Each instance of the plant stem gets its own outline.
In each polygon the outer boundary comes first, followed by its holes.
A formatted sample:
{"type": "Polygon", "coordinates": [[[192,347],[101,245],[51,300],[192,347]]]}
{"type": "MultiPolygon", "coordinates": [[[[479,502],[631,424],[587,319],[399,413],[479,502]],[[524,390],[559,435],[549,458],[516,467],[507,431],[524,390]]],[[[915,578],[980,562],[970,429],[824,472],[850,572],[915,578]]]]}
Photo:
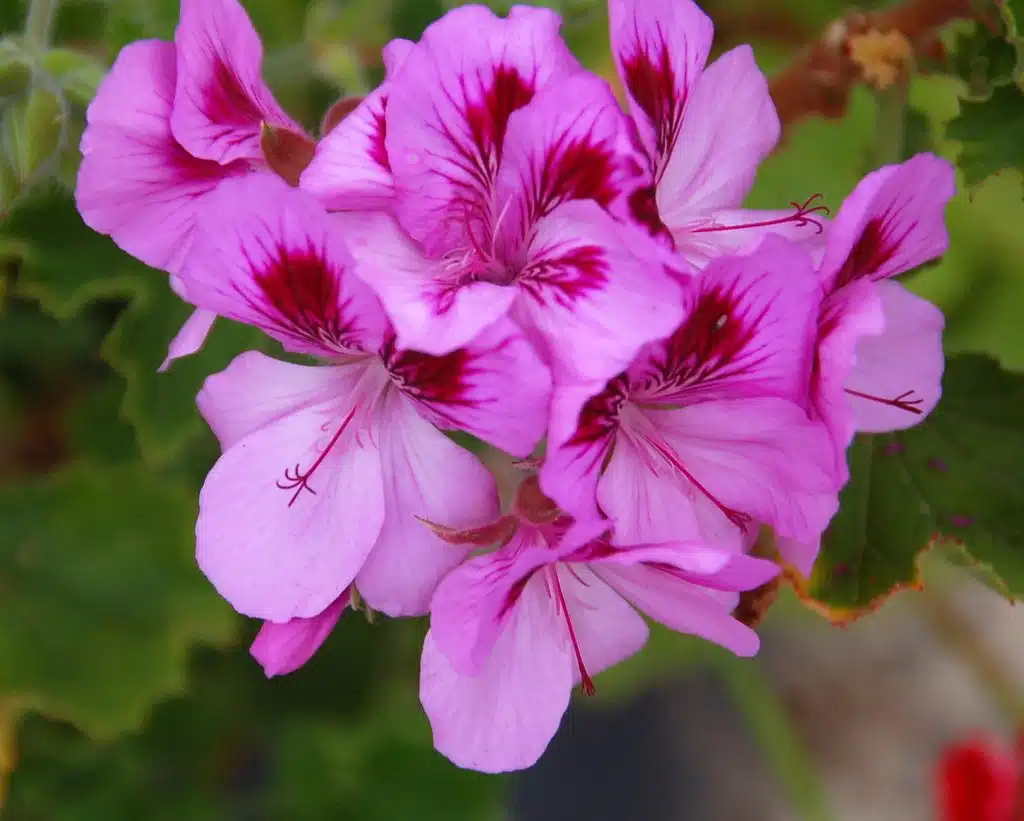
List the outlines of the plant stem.
{"type": "Polygon", "coordinates": [[[30,0],[24,31],[26,43],[38,53],[46,50],[51,44],[53,29],[60,0],[30,0]]]}
{"type": "Polygon", "coordinates": [[[907,111],[909,92],[909,83],[904,79],[900,79],[887,89],[875,92],[876,106],[876,119],[871,150],[871,168],[902,162],[905,158],[906,146],[907,111]]]}

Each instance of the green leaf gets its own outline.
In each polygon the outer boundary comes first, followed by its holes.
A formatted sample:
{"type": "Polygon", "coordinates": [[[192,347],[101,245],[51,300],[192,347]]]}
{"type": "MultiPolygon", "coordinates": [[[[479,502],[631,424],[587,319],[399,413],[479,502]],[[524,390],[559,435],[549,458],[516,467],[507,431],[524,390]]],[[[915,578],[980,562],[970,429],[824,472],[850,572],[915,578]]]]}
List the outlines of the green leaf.
{"type": "Polygon", "coordinates": [[[999,33],[995,33],[981,23],[976,23],[970,33],[963,32],[958,35],[951,61],[954,73],[966,83],[973,97],[986,97],[991,93],[993,86],[1004,85],[1013,81],[1018,62],[1018,51],[1014,44],[999,33]]]}
{"type": "Polygon", "coordinates": [[[948,124],[947,137],[963,144],[957,160],[968,186],[975,186],[1004,169],[1024,170],[1024,91],[1016,84],[995,87],[987,100],[976,102],[962,99],[959,115],[948,124]]]}
{"type": "Polygon", "coordinates": [[[67,94],[71,101],[80,106],[87,106],[94,96],[99,85],[106,73],[107,67],[92,55],[71,49],[53,48],[44,53],[41,59],[41,65],[67,94]]]}
{"type": "Polygon", "coordinates": [[[233,637],[236,619],[197,570],[193,558],[195,502],[190,492],[171,485],[143,467],[94,469],[78,465],[36,480],[0,486],[0,625],[0,700],[17,703],[73,723],[97,738],[107,738],[138,727],[155,701],[184,689],[186,652],[193,643],[225,643],[233,637]]]}
{"type": "Polygon", "coordinates": [[[809,580],[797,580],[797,588],[806,601],[836,622],[847,622],[877,607],[896,589],[919,586],[918,561],[923,551],[933,542],[951,540],[962,543],[968,554],[996,574],[1011,596],[1024,597],[1024,484],[1024,414],[1024,375],[1008,373],[987,356],[963,355],[948,359],[942,401],[922,424],[899,433],[858,437],[849,453],[851,480],[842,493],[840,510],[824,538],[822,551],[809,580]]]}

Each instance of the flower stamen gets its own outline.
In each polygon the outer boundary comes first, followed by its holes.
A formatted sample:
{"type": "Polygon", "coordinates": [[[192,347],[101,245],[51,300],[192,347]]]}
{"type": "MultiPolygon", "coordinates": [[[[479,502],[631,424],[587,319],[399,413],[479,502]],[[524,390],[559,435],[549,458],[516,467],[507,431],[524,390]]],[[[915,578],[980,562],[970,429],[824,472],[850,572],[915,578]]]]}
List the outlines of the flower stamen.
{"type": "Polygon", "coordinates": [[[823,196],[817,192],[802,203],[793,202],[789,204],[795,209],[795,213],[775,219],[734,225],[714,225],[693,229],[692,233],[708,233],[768,227],[792,223],[797,227],[814,226],[816,234],[821,234],[824,229],[822,222],[813,216],[819,214],[825,217],[830,216],[830,209],[824,204],[813,205],[823,196]]]}
{"type": "Polygon", "coordinates": [[[925,412],[919,407],[924,401],[922,398],[910,399],[916,393],[912,390],[908,391],[894,398],[890,399],[864,393],[846,388],[846,392],[857,397],[889,406],[917,415],[921,415],[925,412]]]}
{"type": "Polygon", "coordinates": [[[357,409],[353,408],[333,436],[327,446],[317,457],[308,470],[302,472],[299,462],[293,468],[284,470],[285,483],[278,479],[276,486],[282,490],[291,490],[295,491],[288,503],[288,508],[293,505],[304,490],[315,496],[317,492],[309,485],[309,481],[337,443],[355,414],[357,409]]]}

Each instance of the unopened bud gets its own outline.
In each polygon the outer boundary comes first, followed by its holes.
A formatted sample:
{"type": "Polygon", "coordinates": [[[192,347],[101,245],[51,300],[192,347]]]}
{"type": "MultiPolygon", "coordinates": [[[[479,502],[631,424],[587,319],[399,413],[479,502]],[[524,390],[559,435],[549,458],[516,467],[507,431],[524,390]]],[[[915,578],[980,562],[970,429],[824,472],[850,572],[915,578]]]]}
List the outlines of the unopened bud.
{"type": "Polygon", "coordinates": [[[291,186],[297,186],[302,173],[313,159],[316,146],[315,142],[306,136],[287,129],[276,127],[264,122],[261,131],[260,146],[268,166],[291,186]]]}

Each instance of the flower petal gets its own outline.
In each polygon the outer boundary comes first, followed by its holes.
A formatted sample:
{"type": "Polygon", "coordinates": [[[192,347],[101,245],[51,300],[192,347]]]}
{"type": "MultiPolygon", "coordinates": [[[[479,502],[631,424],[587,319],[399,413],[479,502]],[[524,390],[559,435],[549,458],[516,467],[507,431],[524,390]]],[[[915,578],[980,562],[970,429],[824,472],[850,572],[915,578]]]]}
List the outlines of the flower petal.
{"type": "Polygon", "coordinates": [[[270,175],[253,175],[222,185],[204,210],[202,228],[197,234],[194,252],[182,276],[190,301],[217,314],[259,327],[294,352],[333,357],[375,352],[382,342],[386,319],[373,294],[353,272],[355,263],[331,220],[311,196],[270,175]]]}
{"type": "MultiPolygon", "coordinates": [[[[380,457],[362,432],[367,397],[358,386],[351,395],[337,397],[334,401],[300,408],[259,428],[233,444],[214,465],[202,489],[197,530],[197,562],[224,598],[244,615],[281,622],[319,614],[352,582],[378,537],[385,516],[380,457]]],[[[264,387],[253,387],[257,399],[264,387]]],[[[366,378],[375,376],[366,368],[366,378]]]]}
{"type": "Polygon", "coordinates": [[[880,335],[863,337],[856,347],[856,362],[845,383],[845,389],[854,412],[857,430],[874,433],[905,429],[921,422],[934,408],[940,399],[944,359],[942,340],[944,321],[943,313],[929,302],[913,294],[897,282],[878,282],[877,288],[885,318],[885,329],[880,335]]]}
{"type": "Polygon", "coordinates": [[[520,458],[530,455],[546,431],[551,393],[551,379],[548,370],[514,323],[503,317],[484,330],[465,346],[444,356],[436,357],[409,350],[396,351],[388,363],[391,372],[399,378],[406,396],[414,402],[419,411],[440,428],[462,430],[520,458]]]}
{"type": "Polygon", "coordinates": [[[260,133],[263,123],[301,133],[302,129],[279,106],[261,76],[263,51],[259,36],[238,0],[182,0],[180,20],[175,34],[178,74],[171,125],[175,137],[193,156],[225,164],[238,160],[261,160],[260,133]]]}
{"type": "Polygon", "coordinates": [[[493,521],[501,513],[494,479],[473,454],[452,442],[418,414],[411,403],[400,395],[391,392],[379,423],[379,444],[384,490],[385,519],[378,540],[356,579],[356,587],[372,608],[392,617],[424,615],[428,610],[432,596],[440,580],[462,562],[467,552],[440,539],[421,519],[457,528],[474,527],[493,521]]]}
{"type": "Polygon", "coordinates": [[[289,674],[297,670],[309,661],[333,630],[351,599],[350,591],[347,590],[320,614],[311,618],[296,618],[283,623],[265,622],[250,648],[251,655],[261,664],[267,677],[289,674]]]}
{"type": "Polygon", "coordinates": [[[616,222],[595,203],[578,201],[565,204],[537,223],[528,252],[529,262],[518,282],[521,295],[517,301],[515,317],[542,340],[543,353],[551,364],[556,383],[595,383],[600,385],[624,370],[644,344],[667,336],[679,323],[683,312],[681,286],[664,265],[661,246],[640,228],[616,222]]]}
{"type": "Polygon", "coordinates": [[[512,614],[477,676],[459,675],[436,645],[433,628],[428,632],[421,661],[420,699],[432,727],[435,748],[458,766],[493,773],[525,769],[537,761],[556,732],[569,703],[573,681],[573,660],[565,645],[564,631],[541,579],[536,576],[526,584],[512,614]]]}
{"type": "Polygon", "coordinates": [[[526,104],[551,80],[564,76],[579,67],[559,35],[560,19],[551,10],[520,8],[503,20],[482,6],[465,6],[454,9],[426,29],[419,45],[408,54],[391,94],[387,112],[386,143],[397,190],[395,210],[403,229],[433,257],[465,244],[466,223],[487,218],[510,115],[526,104]]]}
{"type": "Polygon", "coordinates": [[[810,541],[800,541],[781,537],[776,539],[776,546],[780,555],[784,561],[792,565],[806,579],[810,578],[814,565],[821,548],[821,538],[810,541]]]}
{"type": "Polygon", "coordinates": [[[165,372],[175,360],[194,354],[202,347],[209,333],[216,318],[216,313],[198,309],[191,314],[169,345],[167,356],[159,368],[159,372],[165,372]]]}
{"type": "Polygon", "coordinates": [[[709,53],[713,35],[713,23],[692,0],[609,0],[610,33],[612,49],[622,79],[630,99],[630,107],[642,142],[651,160],[653,171],[659,172],[674,152],[680,133],[684,110],[709,53]]]}
{"type": "Polygon", "coordinates": [[[802,403],[806,401],[820,299],[820,286],[807,251],[779,237],[767,237],[751,255],[720,258],[689,283],[684,303],[686,318],[667,339],[647,346],[629,371],[631,394],[645,402],[668,404],[745,397],[774,396],[802,403]]]}
{"type": "Polygon", "coordinates": [[[757,65],[750,46],[744,45],[724,54],[701,75],[687,104],[680,130],[679,148],[671,154],[657,189],[657,198],[662,220],[674,235],[683,234],[684,243],[686,227],[697,218],[714,215],[717,210],[740,207],[752,187],[758,165],[774,148],[780,136],[780,124],[768,90],[767,82],[757,65]]]}
{"type": "Polygon", "coordinates": [[[516,296],[516,289],[482,281],[460,286],[449,281],[440,263],[425,257],[389,215],[382,213],[336,213],[332,218],[341,229],[359,266],[357,271],[379,297],[394,325],[399,347],[438,356],[447,354],[467,344],[486,328],[507,313],[516,296]]]}
{"type": "Polygon", "coordinates": [[[955,175],[950,162],[930,154],[919,154],[902,164],[884,167],[866,176],[843,204],[830,229],[828,247],[822,266],[822,278],[828,288],[837,289],[861,277],[878,280],[904,273],[944,254],[949,241],[944,221],[945,207],[955,192],[955,175]]]}
{"type": "Polygon", "coordinates": [[[228,176],[245,172],[238,167],[226,167],[190,156],[171,135],[170,120],[176,74],[174,46],[169,43],[151,40],[134,43],[123,49],[87,110],[87,125],[81,143],[82,159],[75,193],[77,206],[85,222],[97,232],[110,236],[120,248],[151,266],[178,274],[190,248],[198,203],[228,176]]]}
{"type": "Polygon", "coordinates": [[[511,212],[503,217],[500,228],[519,240],[535,222],[563,203],[575,200],[591,200],[620,218],[631,216],[631,200],[636,190],[652,184],[643,155],[638,152],[631,137],[631,123],[623,113],[608,84],[597,76],[582,72],[563,81],[552,83],[538,93],[530,103],[509,117],[501,166],[498,171],[496,200],[511,212]]]}

